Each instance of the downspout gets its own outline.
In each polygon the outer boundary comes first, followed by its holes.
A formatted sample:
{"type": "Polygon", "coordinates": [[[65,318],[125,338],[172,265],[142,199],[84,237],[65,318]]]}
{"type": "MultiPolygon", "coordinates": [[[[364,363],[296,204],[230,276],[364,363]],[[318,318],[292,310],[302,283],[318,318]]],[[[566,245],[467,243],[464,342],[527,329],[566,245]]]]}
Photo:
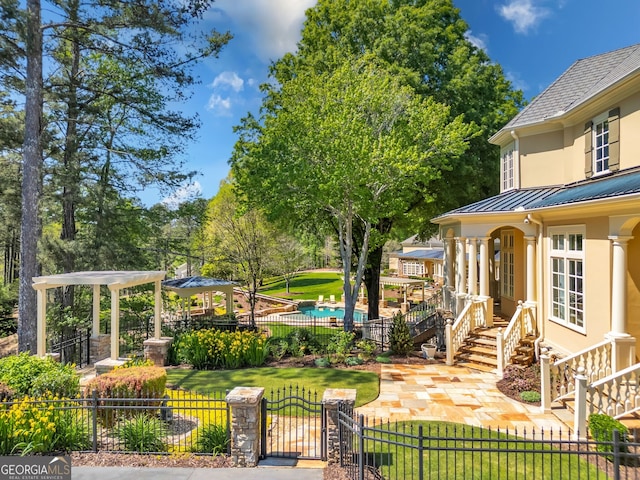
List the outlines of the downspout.
{"type": "Polygon", "coordinates": [[[540,349],[540,343],[544,337],[544,321],[540,321],[542,292],[542,269],[543,263],[542,254],[543,226],[542,222],[534,217],[530,212],[525,219],[526,224],[532,223],[536,225],[537,231],[537,243],[536,248],[537,264],[537,274],[536,278],[537,288],[537,320],[540,326],[540,333],[534,342],[534,349],[536,360],[539,361],[540,349]]]}

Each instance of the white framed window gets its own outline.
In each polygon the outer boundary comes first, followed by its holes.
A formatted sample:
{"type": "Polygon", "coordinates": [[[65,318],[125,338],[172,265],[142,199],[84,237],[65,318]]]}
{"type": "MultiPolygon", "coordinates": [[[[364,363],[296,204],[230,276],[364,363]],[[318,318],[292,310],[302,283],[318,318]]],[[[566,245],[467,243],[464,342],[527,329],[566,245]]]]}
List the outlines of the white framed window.
{"type": "Polygon", "coordinates": [[[515,144],[512,143],[501,149],[501,191],[506,191],[515,188],[515,183],[514,149],[515,144]]]}
{"type": "Polygon", "coordinates": [[[402,267],[403,275],[408,276],[424,276],[424,262],[413,262],[403,262],[402,267]]]}
{"type": "Polygon", "coordinates": [[[584,246],[585,231],[583,226],[572,226],[570,227],[553,227],[549,229],[550,247],[550,268],[551,280],[550,285],[551,291],[550,316],[552,320],[585,334],[584,301],[584,246]]]}
{"type": "Polygon", "coordinates": [[[504,230],[501,235],[500,254],[500,268],[501,294],[502,296],[510,299],[514,299],[515,277],[515,247],[514,230],[504,230]]]}
{"type": "Polygon", "coordinates": [[[593,174],[596,175],[609,172],[609,120],[607,112],[593,119],[592,136],[592,141],[593,149],[592,153],[593,157],[593,174]]]}

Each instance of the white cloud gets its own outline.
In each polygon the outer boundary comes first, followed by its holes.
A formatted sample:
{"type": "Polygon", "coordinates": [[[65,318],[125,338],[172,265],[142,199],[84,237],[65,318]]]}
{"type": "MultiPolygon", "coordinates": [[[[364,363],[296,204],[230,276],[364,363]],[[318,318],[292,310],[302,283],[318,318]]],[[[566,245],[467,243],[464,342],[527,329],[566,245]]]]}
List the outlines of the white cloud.
{"type": "Polygon", "coordinates": [[[202,186],[198,181],[194,181],[191,183],[185,184],[180,187],[171,195],[163,199],[162,202],[166,207],[172,210],[176,210],[182,203],[192,200],[198,197],[202,194],[202,186]]]}
{"type": "Polygon", "coordinates": [[[243,90],[244,80],[238,76],[236,72],[226,71],[217,76],[214,80],[211,85],[213,88],[220,87],[229,87],[235,91],[235,92],[239,92],[243,90]]]}
{"type": "Polygon", "coordinates": [[[526,81],[522,79],[518,73],[509,71],[505,73],[505,78],[511,83],[514,88],[521,90],[524,92],[530,88],[526,81]]]}
{"type": "Polygon", "coordinates": [[[465,34],[465,38],[471,43],[479,49],[484,51],[488,54],[488,47],[487,49],[488,39],[487,35],[483,34],[474,35],[470,29],[465,34]]]}
{"type": "Polygon", "coordinates": [[[316,4],[316,0],[217,0],[214,5],[214,10],[222,11],[236,24],[230,28],[234,33],[238,32],[247,37],[251,44],[251,49],[263,62],[268,63],[279,58],[286,53],[295,51],[305,17],[305,11],[316,4]]]}
{"type": "Polygon", "coordinates": [[[214,112],[214,114],[221,116],[230,116],[231,114],[232,102],[230,97],[224,98],[218,94],[212,94],[209,99],[207,106],[207,110],[214,112]]]}
{"type": "Polygon", "coordinates": [[[518,33],[526,34],[532,29],[536,27],[543,18],[549,16],[550,12],[549,10],[536,4],[534,0],[509,0],[509,2],[498,7],[498,13],[506,20],[512,23],[515,31],[518,33]]]}

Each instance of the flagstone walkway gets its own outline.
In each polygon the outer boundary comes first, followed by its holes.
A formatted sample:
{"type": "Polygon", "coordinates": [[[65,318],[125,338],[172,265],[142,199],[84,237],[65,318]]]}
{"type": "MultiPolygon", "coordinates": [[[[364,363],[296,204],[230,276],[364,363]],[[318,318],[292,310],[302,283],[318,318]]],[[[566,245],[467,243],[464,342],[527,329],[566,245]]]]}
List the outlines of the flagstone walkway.
{"type": "Polygon", "coordinates": [[[477,426],[523,431],[552,431],[556,433],[569,433],[570,427],[561,421],[553,414],[540,413],[540,407],[524,404],[511,399],[502,394],[496,386],[497,375],[490,373],[486,373],[459,366],[448,366],[443,363],[433,363],[421,365],[401,365],[397,364],[381,365],[380,394],[376,400],[356,410],[369,418],[397,421],[408,420],[439,420],[477,426]]]}

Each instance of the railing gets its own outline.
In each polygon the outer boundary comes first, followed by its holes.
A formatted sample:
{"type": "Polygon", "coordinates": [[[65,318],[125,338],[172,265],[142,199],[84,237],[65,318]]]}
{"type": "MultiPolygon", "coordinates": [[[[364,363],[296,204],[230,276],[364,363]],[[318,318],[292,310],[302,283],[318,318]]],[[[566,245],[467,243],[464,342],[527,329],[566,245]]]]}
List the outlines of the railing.
{"type": "Polygon", "coordinates": [[[477,327],[486,325],[485,312],[484,306],[485,300],[472,299],[465,307],[454,323],[448,322],[445,330],[446,334],[446,345],[447,365],[453,365],[454,361],[454,355],[465,341],[471,332],[477,327]]]}
{"type": "Polygon", "coordinates": [[[517,309],[505,330],[497,335],[498,375],[502,376],[506,365],[509,361],[519,344],[520,340],[529,334],[535,334],[536,330],[535,320],[533,317],[533,309],[519,301],[517,309]]]}
{"type": "Polygon", "coordinates": [[[574,377],[580,368],[584,370],[588,382],[593,383],[612,374],[612,341],[605,340],[575,354],[552,363],[547,355],[542,355],[540,364],[542,384],[542,408],[546,411],[550,410],[552,402],[561,400],[575,393],[575,386],[574,377]]]}
{"type": "Polygon", "coordinates": [[[51,339],[50,353],[58,354],[60,362],[64,364],[73,363],[78,367],[82,367],[90,363],[90,330],[86,329],[76,331],[73,335],[66,337],[62,334],[60,337],[51,339]]]}
{"type": "Polygon", "coordinates": [[[587,403],[590,407],[590,413],[602,413],[617,418],[633,413],[640,410],[640,397],[638,394],[638,387],[640,379],[640,364],[635,364],[615,374],[606,377],[594,383],[587,387],[586,396],[587,403]]]}

